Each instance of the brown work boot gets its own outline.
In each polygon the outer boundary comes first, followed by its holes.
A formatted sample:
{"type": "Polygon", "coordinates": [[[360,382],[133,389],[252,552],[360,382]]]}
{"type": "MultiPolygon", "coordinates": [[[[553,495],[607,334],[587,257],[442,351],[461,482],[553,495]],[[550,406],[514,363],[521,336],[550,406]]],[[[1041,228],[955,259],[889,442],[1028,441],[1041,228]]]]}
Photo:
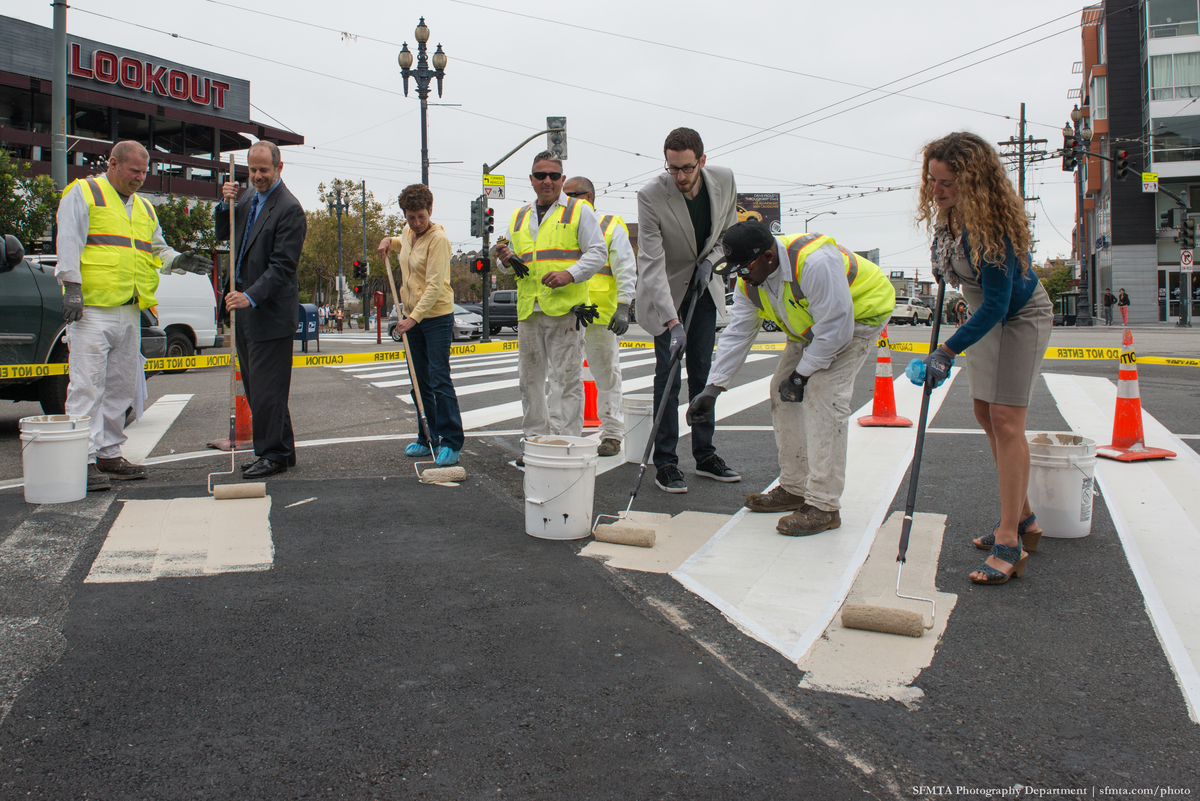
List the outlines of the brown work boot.
{"type": "Polygon", "coordinates": [[[94,463],[87,464],[87,492],[111,490],[111,484],[107,475],[94,463]]]}
{"type": "Polygon", "coordinates": [[[744,504],[750,511],[766,513],[799,510],[805,507],[805,499],[801,496],[791,494],[781,486],[777,486],[767,493],[753,493],[748,495],[744,504]]]}
{"type": "Polygon", "coordinates": [[[598,447],[598,455],[602,457],[607,457],[616,455],[620,452],[621,446],[621,440],[615,438],[607,437],[602,440],[598,447]]]}
{"type": "Polygon", "coordinates": [[[133,464],[122,456],[113,458],[106,458],[98,457],[96,463],[99,469],[112,480],[134,480],[145,479],[149,476],[146,466],[133,464]]]}
{"type": "Polygon", "coordinates": [[[830,529],[838,528],[841,524],[840,513],[836,511],[828,512],[811,506],[807,507],[779,520],[777,526],[777,531],[783,535],[797,537],[812,535],[830,529]]]}

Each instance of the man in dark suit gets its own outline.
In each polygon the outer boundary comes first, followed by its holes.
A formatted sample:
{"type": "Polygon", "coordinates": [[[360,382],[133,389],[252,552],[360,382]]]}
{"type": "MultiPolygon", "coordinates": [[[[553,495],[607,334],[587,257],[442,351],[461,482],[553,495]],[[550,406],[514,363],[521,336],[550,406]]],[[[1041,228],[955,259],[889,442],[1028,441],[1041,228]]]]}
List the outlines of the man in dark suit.
{"type": "MultiPolygon", "coordinates": [[[[298,317],[298,286],[297,267],[306,234],[306,216],[300,203],[283,184],[280,177],[283,166],[277,145],[260,140],[247,151],[251,189],[247,189],[236,202],[235,220],[237,256],[234,285],[227,288],[224,305],[236,315],[236,347],[246,396],[252,412],[255,462],[243,467],[243,478],[256,479],[280,473],[295,465],[295,444],[288,406],[294,336],[298,317]]],[[[222,185],[223,202],[215,210],[216,237],[226,239],[229,234],[228,203],[238,197],[241,187],[234,181],[222,185]]]]}

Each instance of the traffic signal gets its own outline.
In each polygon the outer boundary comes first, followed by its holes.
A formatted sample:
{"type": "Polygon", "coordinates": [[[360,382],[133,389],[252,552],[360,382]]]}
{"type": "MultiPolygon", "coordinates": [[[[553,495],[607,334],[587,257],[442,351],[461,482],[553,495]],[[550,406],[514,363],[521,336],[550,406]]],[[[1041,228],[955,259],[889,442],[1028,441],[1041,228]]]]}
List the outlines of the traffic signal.
{"type": "Polygon", "coordinates": [[[1077,164],[1076,147],[1077,149],[1077,140],[1073,136],[1069,137],[1064,137],[1063,151],[1062,171],[1070,172],[1074,170],[1077,164]]]}
{"type": "Polygon", "coordinates": [[[481,210],[484,204],[482,199],[478,198],[471,201],[470,212],[470,235],[473,237],[480,237],[483,235],[482,230],[482,219],[481,210]]]}
{"type": "Polygon", "coordinates": [[[472,263],[472,271],[478,273],[487,273],[490,269],[490,260],[485,257],[476,257],[472,263]]]}
{"type": "Polygon", "coordinates": [[[1179,227],[1177,223],[1176,209],[1171,208],[1159,214],[1160,216],[1160,229],[1173,229],[1179,227]]]}
{"type": "Polygon", "coordinates": [[[546,117],[548,131],[547,136],[547,150],[559,159],[567,159],[567,144],[566,117],[546,117]]]}
{"type": "Polygon", "coordinates": [[[486,208],[483,221],[484,225],[483,232],[490,235],[494,230],[494,216],[492,208],[486,208]]]}
{"type": "Polygon", "coordinates": [[[365,278],[367,275],[366,264],[360,260],[355,260],[353,263],[353,278],[365,278]]]}
{"type": "Polygon", "coordinates": [[[1128,156],[1128,150],[1116,150],[1114,156],[1115,178],[1122,179],[1129,173],[1128,156]]]}
{"type": "Polygon", "coordinates": [[[1196,245],[1196,222],[1189,218],[1185,218],[1180,227],[1180,245],[1182,250],[1193,250],[1196,245]]]}

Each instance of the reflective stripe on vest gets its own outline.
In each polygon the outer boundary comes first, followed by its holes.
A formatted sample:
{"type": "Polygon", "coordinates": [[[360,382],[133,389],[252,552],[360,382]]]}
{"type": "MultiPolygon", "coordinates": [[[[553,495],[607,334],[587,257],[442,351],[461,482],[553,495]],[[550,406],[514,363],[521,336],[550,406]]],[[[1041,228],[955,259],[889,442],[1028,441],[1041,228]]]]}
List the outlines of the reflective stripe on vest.
{"type": "Polygon", "coordinates": [[[786,248],[791,274],[784,276],[782,298],[786,313],[781,316],[771,302],[770,297],[762,286],[754,290],[740,277],[737,288],[758,308],[759,316],[772,320],[784,330],[792,341],[811,340],[810,329],[815,322],[808,311],[808,301],[800,288],[804,262],[811,253],[827,245],[835,246],[842,257],[851,294],[856,322],[873,325],[885,322],[894,309],[895,297],[894,288],[878,266],[838,245],[831,237],[818,234],[800,234],[780,238],[786,248]]]}
{"type": "Polygon", "coordinates": [[[573,306],[589,303],[588,283],[574,283],[554,289],[545,286],[541,280],[548,272],[565,270],[574,265],[583,254],[578,237],[579,201],[573,198],[563,205],[557,205],[547,213],[539,225],[535,241],[532,231],[534,210],[532,204],[521,207],[513,212],[510,224],[511,248],[530,270],[529,276],[517,280],[518,299],[517,308],[519,320],[524,320],[532,313],[535,302],[543,313],[552,316],[565,316],[573,306]]]}
{"type": "Polygon", "coordinates": [[[76,183],[81,184],[82,194],[89,207],[89,230],[80,258],[83,297],[85,305],[108,307],[123,305],[136,296],[141,309],[156,305],[155,292],[158,286],[161,263],[153,254],[151,241],[158,224],[156,213],[149,202],[135,194],[131,213],[127,211],[125,203],[106,178],[93,176],[72,183],[63,193],[64,197],[76,183]]]}
{"type": "Polygon", "coordinates": [[[593,324],[607,326],[616,310],[618,302],[617,284],[612,270],[611,258],[613,234],[618,225],[627,232],[626,225],[621,217],[614,215],[606,215],[600,219],[600,227],[605,240],[606,252],[606,265],[588,281],[590,302],[597,305],[599,316],[593,324]]]}

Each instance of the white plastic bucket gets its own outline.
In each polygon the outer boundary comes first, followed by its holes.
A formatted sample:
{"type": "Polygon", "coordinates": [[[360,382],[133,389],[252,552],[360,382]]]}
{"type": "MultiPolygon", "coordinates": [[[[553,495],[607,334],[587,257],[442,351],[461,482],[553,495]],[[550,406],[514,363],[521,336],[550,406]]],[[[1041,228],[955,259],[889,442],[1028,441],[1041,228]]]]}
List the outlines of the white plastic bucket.
{"type": "Polygon", "coordinates": [[[645,394],[630,394],[622,397],[622,410],[626,430],[624,446],[625,450],[625,462],[639,464],[643,457],[653,423],[653,395],[645,394]]]}
{"type": "Polygon", "coordinates": [[[527,535],[543,539],[564,540],[582,539],[590,534],[594,494],[598,442],[591,438],[555,436],[551,437],[536,437],[524,440],[526,516],[527,535]]]}
{"type": "Polygon", "coordinates": [[[81,500],[87,495],[87,463],[90,416],[52,415],[21,418],[19,422],[24,481],[24,499],[30,503],[61,503],[81,500]]]}
{"type": "Polygon", "coordinates": [[[1078,538],[1090,535],[1092,516],[1094,476],[1096,460],[1096,444],[1094,440],[1071,433],[1062,432],[1028,433],[1031,465],[1028,488],[1028,498],[1045,537],[1062,538],[1078,538]]]}

